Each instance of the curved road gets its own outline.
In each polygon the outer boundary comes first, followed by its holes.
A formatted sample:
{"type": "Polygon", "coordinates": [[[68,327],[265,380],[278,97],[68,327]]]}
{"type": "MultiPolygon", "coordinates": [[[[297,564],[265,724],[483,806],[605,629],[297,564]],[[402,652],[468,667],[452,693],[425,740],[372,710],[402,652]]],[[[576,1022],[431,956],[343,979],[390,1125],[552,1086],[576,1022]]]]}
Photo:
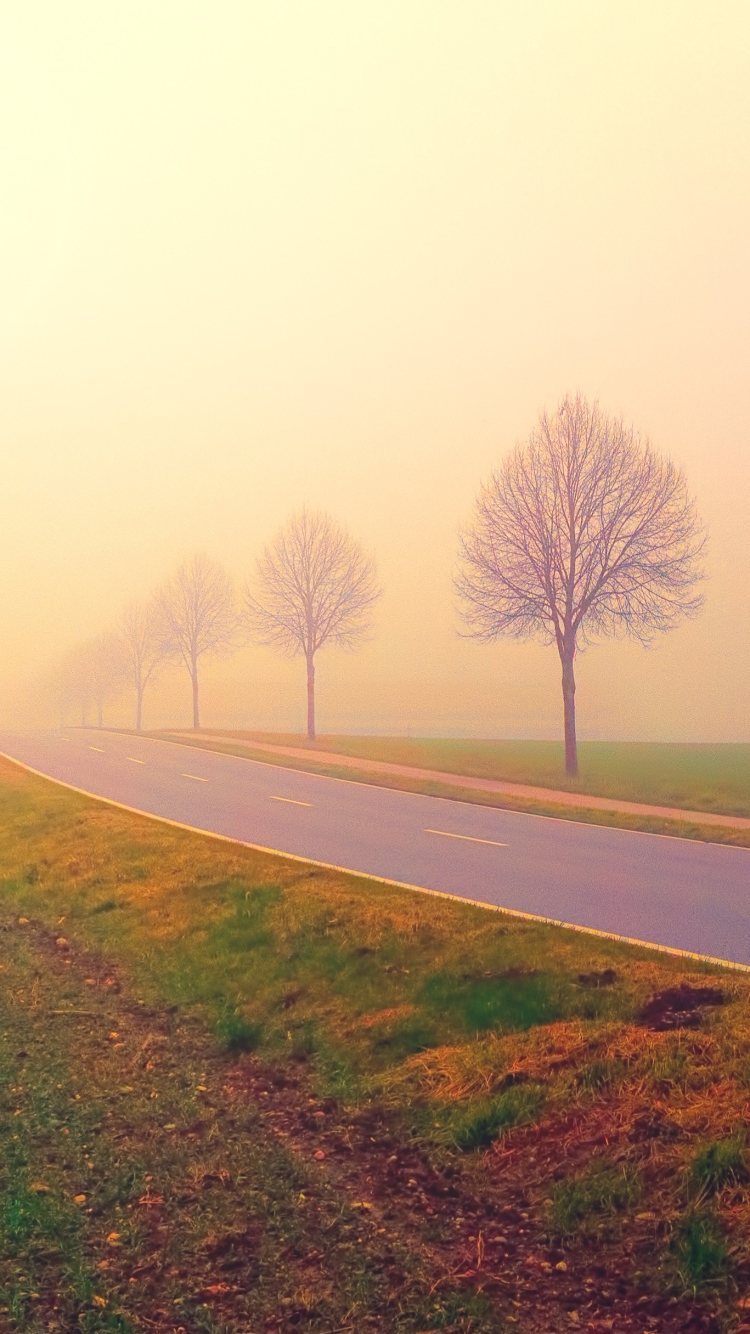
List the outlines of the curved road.
{"type": "Polygon", "coordinates": [[[750,849],[698,842],[512,812],[341,780],[157,740],[108,732],[70,730],[40,734],[0,734],[0,751],[45,775],[142,812],[296,856],[525,913],[750,966],[750,849]]]}

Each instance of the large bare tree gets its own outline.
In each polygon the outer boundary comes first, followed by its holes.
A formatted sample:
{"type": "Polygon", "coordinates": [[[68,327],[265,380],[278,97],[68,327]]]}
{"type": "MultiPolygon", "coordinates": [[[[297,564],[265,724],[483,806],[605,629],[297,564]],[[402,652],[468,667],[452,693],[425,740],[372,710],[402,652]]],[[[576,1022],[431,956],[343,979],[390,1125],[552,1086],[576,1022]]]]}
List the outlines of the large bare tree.
{"type": "Polygon", "coordinates": [[[353,649],[370,629],[372,608],[379,596],[374,561],[364,551],[357,541],[327,514],[304,509],[293,515],[258,559],[254,583],[245,592],[246,612],[251,631],[259,642],[274,646],[290,656],[304,655],[307,672],[307,730],[309,739],[315,739],[315,655],[327,642],[353,649]]]}
{"type": "Polygon", "coordinates": [[[574,663],[577,649],[600,636],[624,633],[645,643],[699,610],[703,600],[697,592],[705,535],[681,470],[623,423],[580,396],[565,398],[554,415],[542,414],[527,443],[514,449],[481,489],[472,519],[462,535],[457,589],[468,634],[486,642],[502,636],[537,638],[556,645],[562,665],[566,773],[578,776],[574,663]]]}
{"type": "Polygon", "coordinates": [[[131,602],[123,611],[118,628],[118,636],[125,674],[136,695],[136,730],[141,731],[143,701],[145,690],[166,655],[158,611],[155,602],[131,602]]]}
{"type": "Polygon", "coordinates": [[[171,579],[164,584],[157,596],[164,646],[170,654],[181,659],[189,672],[192,685],[193,730],[200,729],[199,703],[199,661],[203,656],[228,652],[235,646],[238,624],[235,597],[231,580],[224,568],[204,553],[197,553],[182,564],[171,579]]]}

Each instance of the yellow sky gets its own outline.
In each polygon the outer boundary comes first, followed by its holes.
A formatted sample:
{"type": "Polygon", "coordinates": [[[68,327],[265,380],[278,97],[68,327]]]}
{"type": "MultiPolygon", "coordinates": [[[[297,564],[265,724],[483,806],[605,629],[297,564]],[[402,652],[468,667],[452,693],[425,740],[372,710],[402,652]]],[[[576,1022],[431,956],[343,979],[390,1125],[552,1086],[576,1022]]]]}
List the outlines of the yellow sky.
{"type": "MultiPolygon", "coordinates": [[[[626,416],[684,465],[712,534],[705,614],[651,651],[616,643],[590,650],[579,663],[581,735],[750,739],[747,679],[750,653],[750,5],[716,0],[515,0],[377,0],[237,0],[27,0],[0,4],[0,627],[0,696],[7,710],[60,650],[105,626],[125,600],[148,592],[187,552],[204,547],[240,576],[289,510],[303,503],[328,508],[377,553],[385,591],[374,639],[358,656],[320,659],[321,725],[551,735],[560,726],[555,652],[510,644],[484,649],[457,639],[450,583],[458,527],[487,471],[564,391],[579,389],[626,416]]],[[[295,725],[297,669],[258,649],[209,673],[209,721],[295,725]]]]}

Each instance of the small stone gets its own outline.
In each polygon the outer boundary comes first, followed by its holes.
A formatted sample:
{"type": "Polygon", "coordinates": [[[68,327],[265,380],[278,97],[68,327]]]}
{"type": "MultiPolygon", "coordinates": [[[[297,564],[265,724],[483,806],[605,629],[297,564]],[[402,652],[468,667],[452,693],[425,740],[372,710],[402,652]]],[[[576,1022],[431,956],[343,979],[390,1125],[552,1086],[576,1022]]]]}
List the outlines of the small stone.
{"type": "Polygon", "coordinates": [[[566,1272],[568,1267],[565,1261],[560,1261],[555,1265],[555,1269],[560,1272],[566,1272]]]}
{"type": "Polygon", "coordinates": [[[87,1198],[85,1194],[79,1194],[74,1197],[73,1202],[77,1205],[81,1205],[85,1204],[87,1198]]]}
{"type": "Polygon", "coordinates": [[[322,1149],[318,1149],[314,1154],[314,1158],[319,1161],[325,1160],[325,1153],[322,1149]]]}
{"type": "Polygon", "coordinates": [[[61,936],[55,939],[55,944],[58,948],[62,950],[67,950],[69,947],[69,942],[65,937],[61,936]]]}
{"type": "Polygon", "coordinates": [[[50,1193],[50,1187],[42,1182],[33,1182],[30,1187],[31,1191],[36,1194],[45,1194],[50,1193]]]}
{"type": "Polygon", "coordinates": [[[21,915],[18,919],[18,924],[22,926],[29,924],[29,919],[21,915]]]}

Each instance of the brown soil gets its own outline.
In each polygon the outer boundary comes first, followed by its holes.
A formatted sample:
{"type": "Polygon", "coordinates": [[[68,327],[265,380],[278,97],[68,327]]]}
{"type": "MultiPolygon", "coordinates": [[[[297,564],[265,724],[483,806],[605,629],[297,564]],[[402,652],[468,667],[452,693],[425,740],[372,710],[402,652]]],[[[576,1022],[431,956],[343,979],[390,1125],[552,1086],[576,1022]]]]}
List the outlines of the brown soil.
{"type": "Polygon", "coordinates": [[[688,984],[683,984],[677,987],[665,990],[652,997],[642,1009],[637,1021],[644,1027],[661,1032],[681,1028],[699,1028],[702,1021],[702,1010],[706,1007],[722,1005],[726,998],[724,992],[714,987],[693,987],[688,984]]]}
{"type": "Polygon", "coordinates": [[[612,986],[618,981],[618,976],[615,970],[610,967],[601,971],[595,971],[579,974],[577,980],[582,987],[596,989],[612,986]]]}

